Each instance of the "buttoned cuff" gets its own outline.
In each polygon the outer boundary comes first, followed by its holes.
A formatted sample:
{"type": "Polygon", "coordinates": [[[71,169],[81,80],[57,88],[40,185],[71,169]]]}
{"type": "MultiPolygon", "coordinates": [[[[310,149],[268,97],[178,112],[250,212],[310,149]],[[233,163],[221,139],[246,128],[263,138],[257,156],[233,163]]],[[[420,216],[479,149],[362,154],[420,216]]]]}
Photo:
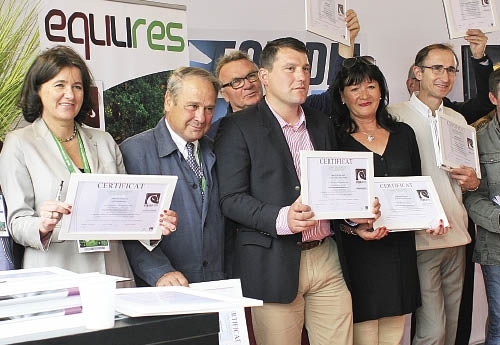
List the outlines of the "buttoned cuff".
{"type": "Polygon", "coordinates": [[[278,214],[276,221],[276,231],[278,235],[290,235],[294,233],[289,229],[287,220],[287,216],[290,208],[290,206],[286,206],[286,207],[281,208],[278,214]]]}

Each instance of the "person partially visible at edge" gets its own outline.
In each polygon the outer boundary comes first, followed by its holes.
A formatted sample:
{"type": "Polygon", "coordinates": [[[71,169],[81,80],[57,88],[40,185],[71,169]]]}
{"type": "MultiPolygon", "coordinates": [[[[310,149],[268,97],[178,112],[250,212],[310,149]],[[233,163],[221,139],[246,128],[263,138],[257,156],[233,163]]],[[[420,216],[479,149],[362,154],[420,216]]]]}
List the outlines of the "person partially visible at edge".
{"type": "MultiPolygon", "coordinates": [[[[0,271],[14,269],[15,265],[12,245],[13,247],[12,239],[9,234],[9,236],[0,236],[0,271]]],[[[0,153],[3,146],[3,141],[0,141],[0,153]]],[[[0,205],[0,206],[1,208],[6,204],[0,205]]],[[[6,227],[6,223],[2,226],[6,227]]],[[[1,185],[0,187],[0,194],[1,192],[1,185]]],[[[5,213],[5,208],[3,210],[5,213]]],[[[3,198],[3,193],[2,196],[3,198]]]]}
{"type": "Polygon", "coordinates": [[[417,261],[422,301],[422,305],[415,313],[416,324],[413,345],[422,345],[435,344],[454,345],[456,336],[459,311],[463,284],[465,263],[465,246],[471,240],[467,230],[468,216],[462,201],[462,193],[473,190],[479,186],[479,181],[473,168],[462,166],[446,171],[438,167],[434,149],[438,144],[436,114],[445,114],[462,123],[467,123],[462,115],[443,105],[443,98],[447,96],[453,87],[458,66],[458,60],[451,46],[441,44],[434,44],[423,48],[416,54],[414,72],[416,77],[420,82],[420,91],[413,93],[409,101],[387,107],[389,113],[411,126],[415,132],[420,152],[426,152],[421,157],[422,175],[431,176],[451,228],[445,228],[441,236],[433,236],[423,231],[416,231],[417,261]]]}
{"type": "MultiPolygon", "coordinates": [[[[490,101],[488,94],[488,79],[493,70],[493,64],[490,58],[486,55],[485,51],[488,38],[480,29],[469,29],[464,39],[469,42],[470,51],[472,55],[470,61],[475,76],[476,96],[463,102],[457,101],[452,101],[447,97],[443,97],[443,105],[460,113],[464,116],[467,122],[472,125],[477,122],[486,123],[491,118],[483,116],[494,109],[494,105],[490,101]]],[[[468,231],[472,242],[466,245],[466,261],[463,292],[462,293],[457,331],[457,337],[454,345],[469,345],[472,323],[473,302],[474,288],[474,278],[475,266],[472,260],[473,251],[476,234],[476,228],[474,223],[469,218],[468,227],[468,231]]],[[[414,65],[412,64],[409,70],[406,85],[410,96],[416,91],[420,91],[420,81],[416,78],[413,70],[414,65]]]]}
{"type": "MultiPolygon", "coordinates": [[[[258,77],[258,67],[250,58],[247,53],[239,51],[234,51],[226,55],[222,56],[217,60],[215,74],[222,84],[221,94],[228,104],[226,116],[250,106],[257,104],[262,99],[263,93],[262,85],[258,77]]],[[[338,42],[338,57],[331,67],[334,75],[339,71],[343,60],[353,56],[355,39],[359,33],[360,27],[357,15],[354,10],[349,9],[346,14],[345,22],[350,35],[351,46],[348,46],[338,42]]],[[[317,102],[322,102],[323,98],[330,98],[328,91],[318,95],[309,95],[306,100],[305,104],[312,106],[317,102]]],[[[210,138],[214,139],[218,130],[220,123],[224,117],[216,120],[212,125],[207,134],[210,138]]]]}
{"type": "Polygon", "coordinates": [[[473,254],[473,261],[481,265],[488,304],[488,314],[486,338],[485,345],[491,345],[500,344],[500,233],[500,205],[497,200],[500,194],[500,121],[499,117],[500,111],[500,68],[491,74],[489,81],[489,98],[496,107],[495,116],[483,127],[477,133],[477,137],[482,179],[479,187],[475,192],[466,193],[464,202],[471,218],[477,226],[477,236],[473,254]]]}
{"type": "MultiPolygon", "coordinates": [[[[311,220],[314,215],[309,206],[301,203],[299,150],[335,150],[336,146],[332,125],[327,116],[303,104],[307,96],[310,82],[310,65],[305,44],[295,38],[287,37],[269,41],[261,53],[259,76],[267,95],[255,106],[247,108],[225,119],[222,123],[215,141],[216,165],[220,191],[220,203],[224,216],[235,222],[234,233],[233,277],[240,278],[244,296],[264,300],[264,307],[252,308],[252,320],[257,344],[287,345],[300,343],[302,328],[305,323],[311,345],[328,344],[352,344],[352,310],[351,299],[341,266],[341,245],[332,239],[331,222],[311,220]]],[[[378,199],[373,204],[374,219],[358,219],[353,221],[368,227],[380,216],[378,199]]]]}
{"type": "Polygon", "coordinates": [[[124,241],[124,245],[138,284],[146,286],[167,286],[171,285],[186,286],[190,283],[213,280],[224,279],[224,220],[219,205],[218,185],[215,176],[215,156],[212,150],[212,141],[205,136],[214,113],[219,82],[213,75],[203,69],[191,67],[180,67],[173,71],[168,81],[164,100],[164,115],[155,127],[127,139],[120,144],[126,169],[130,174],[155,175],[176,175],[178,179],[171,203],[171,209],[176,211],[179,219],[176,230],[153,246],[148,246],[138,241],[124,241]]]}
{"type": "MultiPolygon", "coordinates": [[[[118,147],[110,135],[102,131],[81,126],[81,122],[92,109],[90,90],[93,80],[90,72],[83,59],[70,47],[56,46],[41,53],[32,64],[25,77],[20,98],[20,104],[24,118],[30,125],[7,134],[0,157],[0,181],[8,209],[7,219],[13,239],[25,247],[22,268],[55,266],[77,272],[99,272],[129,278],[133,276],[121,241],[109,241],[108,245],[93,248],[91,252],[78,241],[58,241],[61,217],[71,213],[72,206],[64,201],[71,173],[125,173],[122,156],[118,147]],[[63,180],[60,201],[56,196],[63,180]]],[[[170,226],[175,226],[175,213],[166,212],[163,217],[170,226]]]]}

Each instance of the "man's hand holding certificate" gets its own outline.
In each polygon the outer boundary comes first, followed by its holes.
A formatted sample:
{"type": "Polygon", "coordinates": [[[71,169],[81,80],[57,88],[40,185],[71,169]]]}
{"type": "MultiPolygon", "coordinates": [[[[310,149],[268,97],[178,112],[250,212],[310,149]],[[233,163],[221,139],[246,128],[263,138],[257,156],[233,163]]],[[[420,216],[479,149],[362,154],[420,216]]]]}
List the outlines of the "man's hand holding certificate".
{"type": "Polygon", "coordinates": [[[310,206],[314,214],[314,219],[373,218],[372,203],[374,198],[373,189],[373,152],[314,151],[300,151],[302,203],[310,206]]]}
{"type": "Polygon", "coordinates": [[[436,146],[436,156],[438,166],[446,170],[454,168],[460,168],[464,166],[473,168],[478,178],[481,178],[477,145],[476,132],[475,128],[466,124],[458,122],[452,117],[442,114],[437,114],[437,126],[439,142],[436,146]]]}

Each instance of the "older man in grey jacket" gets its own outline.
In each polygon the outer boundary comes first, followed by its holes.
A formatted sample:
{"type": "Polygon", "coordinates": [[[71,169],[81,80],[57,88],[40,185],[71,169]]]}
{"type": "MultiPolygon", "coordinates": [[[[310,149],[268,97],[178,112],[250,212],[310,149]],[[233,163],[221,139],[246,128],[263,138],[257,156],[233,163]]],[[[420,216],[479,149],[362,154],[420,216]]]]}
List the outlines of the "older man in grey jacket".
{"type": "Polygon", "coordinates": [[[138,285],[160,286],[179,285],[185,286],[193,282],[224,279],[224,220],[218,204],[218,186],[214,171],[215,156],[212,150],[212,141],[204,136],[210,126],[216,103],[216,97],[220,87],[218,80],[205,70],[191,67],[181,67],[174,71],[169,79],[164,100],[165,117],[160,120],[156,127],[125,140],[120,146],[127,172],[131,174],[162,175],[177,175],[178,180],[170,208],[177,212],[178,221],[176,230],[164,237],[157,246],[146,246],[138,241],[126,241],[124,245],[138,285]]]}

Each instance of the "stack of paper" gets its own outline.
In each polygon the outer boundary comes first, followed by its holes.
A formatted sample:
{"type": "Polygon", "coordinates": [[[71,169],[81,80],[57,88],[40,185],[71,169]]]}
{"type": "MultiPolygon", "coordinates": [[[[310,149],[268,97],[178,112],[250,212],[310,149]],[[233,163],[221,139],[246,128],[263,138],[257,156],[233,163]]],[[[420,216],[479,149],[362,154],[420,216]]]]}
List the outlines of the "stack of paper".
{"type": "Polygon", "coordinates": [[[26,334],[50,331],[57,329],[83,327],[82,305],[77,284],[75,278],[78,274],[55,267],[17,270],[0,272],[0,340],[26,334]]]}

